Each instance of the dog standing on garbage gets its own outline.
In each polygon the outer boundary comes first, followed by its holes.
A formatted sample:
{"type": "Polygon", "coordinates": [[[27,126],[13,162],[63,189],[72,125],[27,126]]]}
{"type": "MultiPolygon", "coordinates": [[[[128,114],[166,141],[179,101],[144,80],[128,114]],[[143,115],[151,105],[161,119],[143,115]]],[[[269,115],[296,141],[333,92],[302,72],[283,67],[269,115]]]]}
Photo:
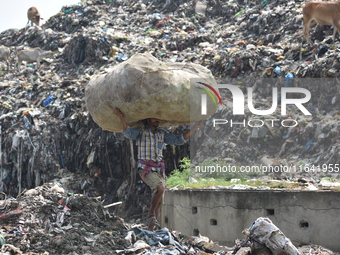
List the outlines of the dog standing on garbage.
{"type": "Polygon", "coordinates": [[[33,24],[37,24],[35,25],[39,26],[40,20],[40,14],[37,8],[35,7],[30,7],[27,12],[28,21],[26,25],[28,25],[31,21],[31,26],[33,26],[33,24]]]}
{"type": "Polygon", "coordinates": [[[334,28],[333,33],[333,39],[334,41],[337,30],[340,34],[340,2],[336,1],[313,1],[307,3],[303,8],[303,16],[304,26],[303,30],[304,34],[304,37],[308,43],[310,43],[309,32],[310,26],[316,23],[323,25],[333,25],[334,28]]]}
{"type": "Polygon", "coordinates": [[[37,48],[22,50],[18,51],[17,54],[17,64],[19,72],[20,70],[20,66],[22,61],[31,62],[37,62],[37,69],[38,69],[40,64],[40,60],[43,58],[53,58],[53,52],[51,51],[47,51],[43,50],[38,47],[37,48]]]}

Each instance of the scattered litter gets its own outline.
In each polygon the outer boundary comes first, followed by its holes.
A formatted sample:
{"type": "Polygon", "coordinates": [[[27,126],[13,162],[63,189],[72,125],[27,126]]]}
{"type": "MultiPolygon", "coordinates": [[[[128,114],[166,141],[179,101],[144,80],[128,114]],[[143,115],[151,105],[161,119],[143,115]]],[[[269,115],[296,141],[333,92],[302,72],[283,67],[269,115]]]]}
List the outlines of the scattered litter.
{"type": "MultiPolygon", "coordinates": [[[[0,61],[0,159],[1,180],[0,191],[7,195],[5,210],[1,210],[2,224],[1,234],[7,242],[1,247],[4,254],[108,254],[115,251],[128,249],[125,239],[127,228],[123,220],[105,212],[109,210],[139,218],[146,213],[149,192],[136,176],[130,161],[134,146],[120,134],[102,130],[94,121],[85,103],[85,88],[94,76],[107,74],[113,67],[126,62],[136,54],[150,54],[161,62],[182,65],[193,63],[207,68],[216,81],[236,82],[244,89],[249,84],[248,77],[274,78],[282,82],[282,86],[289,88],[308,78],[331,78],[317,86],[310,84],[311,93],[316,96],[307,107],[316,117],[299,118],[299,126],[292,129],[273,127],[267,123],[262,128],[225,127],[216,137],[216,132],[207,127],[196,133],[191,142],[195,142],[208,135],[208,139],[202,142],[203,147],[208,144],[209,153],[233,164],[257,165],[264,161],[265,165],[290,166],[294,164],[297,171],[280,174],[271,171],[266,175],[273,179],[305,182],[308,189],[339,189],[339,171],[336,165],[340,161],[339,138],[340,130],[339,87],[337,81],[339,74],[339,42],[332,39],[332,29],[319,26],[310,30],[311,46],[303,41],[301,11],[305,1],[167,1],[146,1],[86,0],[76,5],[65,6],[45,23],[43,27],[35,26],[5,30],[0,33],[0,45],[10,48],[10,61],[0,61]],[[54,53],[54,58],[41,59],[39,63],[23,65],[18,71],[15,55],[18,51],[37,47],[54,53]],[[47,185],[53,179],[58,179],[62,186],[47,185]],[[20,206],[15,207],[10,197],[15,197],[20,206]],[[119,200],[123,203],[105,209],[119,200]]],[[[187,147],[175,148],[170,147],[166,149],[168,169],[176,169],[178,159],[187,155],[187,147]]],[[[254,99],[259,106],[269,109],[272,93],[264,86],[256,86],[254,99]]],[[[188,254],[221,253],[218,249],[207,248],[209,243],[204,243],[205,249],[192,245],[187,245],[188,254]]],[[[231,97],[223,94],[227,99],[217,116],[232,117],[231,97]]],[[[304,254],[332,254],[325,249],[311,245],[304,254]]],[[[168,130],[181,132],[189,128],[184,125],[168,130]]],[[[198,153],[197,162],[202,162],[206,154],[198,153]]],[[[246,255],[249,248],[237,251],[246,255]]],[[[236,188],[251,188],[234,184],[236,188]]]]}

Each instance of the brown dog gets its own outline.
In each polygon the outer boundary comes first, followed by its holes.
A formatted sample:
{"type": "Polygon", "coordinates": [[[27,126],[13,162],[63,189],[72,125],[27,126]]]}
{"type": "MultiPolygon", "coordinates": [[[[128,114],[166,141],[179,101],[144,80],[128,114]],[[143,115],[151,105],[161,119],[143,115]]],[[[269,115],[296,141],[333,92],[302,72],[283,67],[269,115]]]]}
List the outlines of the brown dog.
{"type": "Polygon", "coordinates": [[[303,12],[304,28],[303,27],[304,37],[310,44],[309,32],[310,26],[316,23],[323,25],[334,25],[333,36],[333,40],[335,40],[336,31],[340,32],[340,2],[336,1],[324,1],[326,2],[318,1],[313,1],[306,4],[303,8],[303,12]]]}

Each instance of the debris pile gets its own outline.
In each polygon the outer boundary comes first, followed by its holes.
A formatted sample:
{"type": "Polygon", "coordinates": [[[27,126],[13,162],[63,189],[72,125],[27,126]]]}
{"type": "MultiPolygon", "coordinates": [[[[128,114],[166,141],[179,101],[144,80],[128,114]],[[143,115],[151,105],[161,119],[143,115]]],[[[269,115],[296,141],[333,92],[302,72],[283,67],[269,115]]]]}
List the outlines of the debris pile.
{"type": "Polygon", "coordinates": [[[85,195],[66,193],[64,189],[57,183],[45,183],[44,185],[23,192],[17,199],[11,198],[5,200],[1,200],[1,220],[2,224],[1,233],[5,240],[5,249],[10,249],[6,244],[15,247],[10,254],[108,254],[107,251],[117,249],[124,247],[124,238],[127,227],[122,219],[112,215],[104,208],[99,198],[91,197],[85,195]],[[105,252],[102,246],[105,246],[105,252]]]}
{"type": "MultiPolygon", "coordinates": [[[[23,230],[13,226],[20,234],[10,233],[11,227],[3,232],[12,234],[10,243],[25,252],[29,246],[34,246],[33,252],[44,252],[44,245],[49,242],[54,244],[57,254],[62,247],[68,247],[64,254],[101,253],[90,245],[106,241],[105,245],[111,243],[110,249],[123,250],[127,248],[119,242],[112,243],[111,233],[91,231],[91,223],[107,221],[110,226],[101,228],[110,232],[114,230],[116,222],[99,211],[94,214],[88,207],[89,217],[95,221],[72,225],[70,213],[77,212],[77,205],[84,200],[90,203],[98,203],[90,197],[105,196],[105,205],[124,200],[129,202],[115,208],[118,214],[139,217],[148,210],[149,191],[137,176],[134,157],[136,150],[135,145],[120,134],[104,131],[94,122],[85,104],[85,88],[93,75],[106,74],[114,66],[127,60],[134,54],[148,52],[161,61],[167,63],[190,63],[199,64],[209,69],[217,81],[240,85],[244,90],[249,78],[272,78],[283,85],[306,87],[315,95],[306,107],[314,116],[298,119],[299,125],[291,128],[271,126],[266,123],[261,127],[225,126],[213,130],[207,126],[195,133],[190,145],[191,152],[198,156],[197,163],[202,161],[199,155],[219,155],[216,159],[237,164],[270,164],[302,166],[301,170],[326,166],[326,170],[308,175],[307,171],[296,172],[296,178],[303,178],[314,182],[325,175],[334,179],[339,178],[339,172],[329,173],[330,164],[337,164],[340,158],[339,135],[339,87],[337,83],[340,67],[339,42],[332,39],[332,30],[325,26],[311,29],[310,35],[313,45],[306,44],[302,38],[302,19],[301,10],[306,1],[180,1],[152,1],[86,0],[77,5],[63,7],[59,13],[49,19],[43,27],[36,26],[7,30],[0,33],[0,45],[10,47],[10,71],[5,61],[0,62],[0,149],[1,191],[18,199],[31,199],[27,206],[39,215],[33,219],[25,209],[13,209],[19,219],[23,218],[23,230]],[[55,178],[72,175],[71,189],[88,197],[69,196],[45,197],[47,187],[38,188],[55,178]],[[42,59],[40,65],[35,62],[17,67],[16,55],[19,50],[37,47],[54,53],[54,58],[42,59]],[[302,81],[308,78],[330,78],[331,82],[322,82],[310,86],[302,81]],[[30,197],[22,191],[36,187],[39,195],[30,197]],[[74,230],[73,234],[62,238],[56,238],[57,234],[74,230]],[[84,235],[79,246],[71,237],[84,235]],[[64,212],[65,201],[76,206],[64,212]],[[64,224],[57,224],[57,216],[64,219],[64,224]],[[50,214],[42,215],[41,208],[46,209],[50,214]],[[209,148],[209,151],[199,151],[200,147],[209,148]],[[70,223],[74,228],[67,229],[70,223]]],[[[167,174],[178,167],[178,161],[189,154],[188,144],[180,147],[167,147],[164,153],[167,167],[167,174]]],[[[261,109],[270,109],[271,87],[264,84],[254,86],[254,100],[261,109]]],[[[233,119],[230,94],[221,90],[225,106],[215,117],[233,119]]],[[[169,127],[169,131],[180,133],[189,126],[169,127]]],[[[244,118],[255,119],[246,107],[244,118]]],[[[292,108],[289,113],[294,117],[297,111],[292,108]]],[[[281,121],[280,113],[274,112],[275,117],[281,121]]],[[[234,120],[242,123],[243,117],[234,120]]],[[[7,201],[3,206],[7,213],[7,201]]],[[[288,176],[274,176],[282,179],[288,176]]]]}
{"type": "MultiPolygon", "coordinates": [[[[236,240],[233,247],[224,246],[214,242],[203,236],[185,236],[180,233],[163,228],[152,232],[145,230],[146,226],[142,224],[128,224],[121,218],[114,215],[107,210],[107,206],[103,206],[101,197],[94,197],[68,192],[59,182],[54,181],[23,192],[16,198],[11,197],[0,200],[0,219],[2,226],[0,230],[0,237],[1,254],[71,254],[162,254],[219,254],[247,254],[267,251],[275,248],[276,243],[272,240],[289,240],[283,235],[272,237],[269,233],[269,238],[261,234],[273,231],[280,231],[267,218],[255,220],[254,225],[244,231],[245,240],[236,240]]],[[[325,248],[317,246],[305,253],[307,246],[299,247],[300,254],[317,254],[312,251],[321,250],[326,254],[334,254],[325,248]]],[[[297,250],[293,245],[289,243],[291,249],[297,250]]]]}

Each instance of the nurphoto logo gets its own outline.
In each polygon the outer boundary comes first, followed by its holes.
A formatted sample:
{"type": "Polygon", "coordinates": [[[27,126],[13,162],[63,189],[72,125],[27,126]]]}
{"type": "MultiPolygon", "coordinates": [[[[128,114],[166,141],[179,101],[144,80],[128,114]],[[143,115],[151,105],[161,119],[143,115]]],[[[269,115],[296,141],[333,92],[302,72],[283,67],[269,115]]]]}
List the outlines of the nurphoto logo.
{"type": "MultiPolygon", "coordinates": [[[[281,116],[287,116],[287,105],[295,105],[305,116],[312,115],[303,104],[309,102],[311,98],[311,92],[305,88],[293,87],[282,87],[279,92],[277,87],[272,87],[272,106],[268,109],[256,109],[253,97],[253,87],[247,87],[247,100],[245,100],[245,96],[242,90],[235,85],[227,84],[218,84],[214,87],[218,89],[227,89],[232,93],[233,111],[233,115],[245,115],[245,104],[246,104],[250,112],[255,115],[263,116],[267,116],[274,113],[277,109],[280,102],[281,108],[281,116]],[[289,94],[294,94],[295,98],[290,98],[289,94]],[[300,95],[297,99],[296,95],[300,95]]],[[[231,119],[212,119],[213,126],[230,124],[231,126],[236,125],[241,125],[245,127],[247,125],[251,127],[261,127],[267,122],[273,127],[276,122],[280,122],[282,127],[293,127],[298,125],[298,122],[294,119],[285,119],[281,120],[277,119],[250,119],[236,122],[231,119]]],[[[196,82],[208,87],[206,88],[197,87],[205,92],[205,94],[201,94],[201,115],[207,115],[207,95],[216,103],[215,95],[219,101],[220,105],[222,105],[222,99],[220,95],[212,86],[200,82],[196,82]],[[209,88],[213,93],[208,90],[209,88]]]]}
{"type": "MultiPolygon", "coordinates": [[[[310,91],[304,88],[292,87],[281,87],[281,115],[283,116],[287,115],[286,107],[290,104],[295,105],[305,115],[312,115],[302,104],[307,102],[311,99],[311,95],[310,91]],[[300,93],[306,96],[303,98],[288,98],[287,95],[289,93],[300,93]]],[[[243,92],[240,88],[235,85],[227,84],[219,84],[215,87],[220,88],[225,88],[229,90],[232,94],[233,98],[233,115],[244,115],[244,109],[245,97],[243,92]]],[[[272,100],[273,102],[271,108],[266,110],[259,110],[255,109],[253,99],[253,90],[252,86],[247,88],[248,97],[247,102],[248,108],[250,112],[256,115],[269,115],[273,113],[277,109],[278,103],[278,88],[274,87],[272,89],[272,100]]],[[[201,97],[202,102],[201,114],[206,116],[207,109],[207,105],[206,94],[202,94],[201,97]]],[[[216,94],[221,102],[222,101],[217,91],[216,94]]],[[[208,91],[210,96],[213,97],[212,94],[208,91]]]]}
{"type": "Polygon", "coordinates": [[[217,105],[217,101],[218,99],[219,104],[222,105],[223,103],[220,95],[212,86],[205,83],[200,82],[196,82],[199,84],[204,86],[203,87],[197,86],[196,87],[196,88],[204,91],[206,93],[201,95],[202,105],[201,115],[206,115],[207,113],[207,96],[208,94],[216,106],[217,105]],[[216,99],[215,96],[217,97],[217,100],[216,99]]]}

